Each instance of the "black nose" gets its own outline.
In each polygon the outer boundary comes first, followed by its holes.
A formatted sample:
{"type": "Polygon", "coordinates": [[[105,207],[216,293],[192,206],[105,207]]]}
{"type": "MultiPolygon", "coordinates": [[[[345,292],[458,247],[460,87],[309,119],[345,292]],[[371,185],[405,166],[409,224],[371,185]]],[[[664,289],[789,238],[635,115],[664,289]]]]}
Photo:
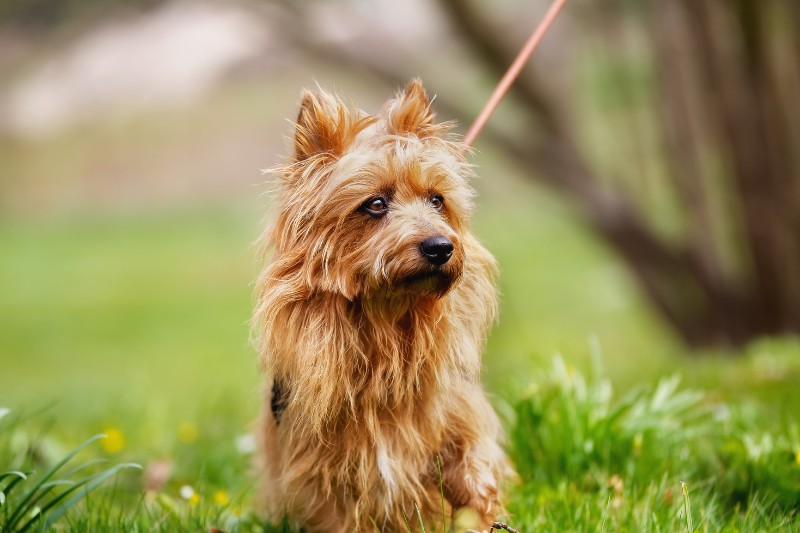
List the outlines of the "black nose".
{"type": "Polygon", "coordinates": [[[428,261],[436,265],[440,266],[446,263],[451,258],[454,247],[453,244],[448,238],[441,236],[427,238],[420,243],[420,249],[422,253],[428,261]]]}

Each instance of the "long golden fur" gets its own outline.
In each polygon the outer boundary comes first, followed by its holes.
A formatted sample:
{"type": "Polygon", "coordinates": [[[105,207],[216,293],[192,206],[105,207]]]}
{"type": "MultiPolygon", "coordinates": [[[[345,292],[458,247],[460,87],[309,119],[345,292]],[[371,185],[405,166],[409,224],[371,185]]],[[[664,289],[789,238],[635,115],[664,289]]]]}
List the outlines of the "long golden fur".
{"type": "Polygon", "coordinates": [[[375,524],[386,531],[405,530],[403,514],[414,519],[416,504],[428,525],[441,521],[438,456],[448,508],[472,507],[486,524],[504,510],[498,496],[503,477],[511,470],[498,442],[502,428],[479,383],[482,348],[496,312],[495,259],[468,231],[473,192],[468,183],[472,170],[460,153],[461,145],[448,135],[449,124],[436,123],[423,87],[416,79],[374,116],[348,106],[324,91],[304,92],[295,129],[294,158],[279,170],[280,186],[271,223],[263,238],[272,256],[258,280],[255,322],[259,336],[260,361],[270,381],[260,430],[263,503],[274,520],[285,516],[309,531],[342,532],[374,530],[375,524]],[[444,264],[434,264],[420,251],[422,241],[434,237],[451,241],[452,254],[444,264]],[[368,209],[372,206],[387,208],[377,215],[368,209]]]}

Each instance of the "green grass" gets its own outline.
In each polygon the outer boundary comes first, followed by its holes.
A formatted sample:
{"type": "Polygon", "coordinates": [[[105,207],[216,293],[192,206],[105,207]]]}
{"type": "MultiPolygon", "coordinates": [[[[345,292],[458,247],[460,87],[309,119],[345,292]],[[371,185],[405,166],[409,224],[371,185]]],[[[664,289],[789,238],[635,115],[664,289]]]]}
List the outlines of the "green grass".
{"type": "MultiPolygon", "coordinates": [[[[589,378],[557,357],[550,368],[533,377],[529,393],[513,404],[508,448],[520,476],[508,489],[509,523],[520,531],[784,531],[800,529],[800,433],[796,423],[769,425],[745,404],[718,403],[702,392],[682,389],[676,375],[616,396],[609,381],[596,366],[589,378]]],[[[120,435],[102,441],[105,453],[96,454],[100,460],[136,455],[152,463],[144,476],[120,471],[130,465],[122,463],[77,480],[78,467],[50,486],[44,483],[96,437],[65,455],[42,429],[40,416],[28,419],[19,416],[9,425],[0,419],[0,463],[26,474],[0,469],[0,491],[5,491],[0,506],[0,531],[37,530],[56,522],[75,530],[109,531],[200,530],[214,526],[227,531],[282,531],[289,526],[264,524],[248,509],[253,486],[245,455],[220,436],[209,436],[205,430],[187,431],[164,450],[175,471],[164,483],[153,486],[154,457],[119,442],[120,435]],[[107,482],[116,475],[117,485],[95,498],[76,491],[75,498],[56,497],[59,490],[78,490],[87,483],[107,482]],[[75,510],[58,507],[65,501],[75,510]],[[27,492],[21,480],[33,485],[27,492]]],[[[421,519],[417,528],[412,516],[409,531],[425,531],[421,519]]],[[[44,427],[60,424],[52,419],[44,427]]]]}
{"type": "MultiPolygon", "coordinates": [[[[251,456],[236,447],[259,411],[258,375],[248,337],[248,322],[259,214],[257,208],[244,204],[188,211],[0,226],[0,359],[0,404],[19,414],[43,407],[44,413],[0,434],[0,470],[45,471],[75,446],[97,432],[117,432],[119,443],[83,450],[84,460],[105,459],[111,464],[139,463],[147,472],[120,471],[66,514],[57,523],[76,530],[201,530],[214,525],[228,531],[263,531],[267,526],[249,511],[255,483],[250,473],[251,456]],[[172,471],[164,483],[147,482],[159,461],[172,471]],[[198,501],[183,499],[181,487],[192,486],[198,501]]],[[[488,345],[486,378],[510,434],[509,448],[522,480],[509,491],[510,524],[521,531],[686,531],[690,524],[697,530],[761,531],[800,528],[795,511],[800,503],[800,443],[797,426],[799,344],[791,340],[759,342],[735,362],[715,356],[698,361],[677,358],[676,345],[644,309],[618,264],[575,226],[554,215],[560,208],[542,199],[533,216],[520,209],[510,213],[516,223],[529,225],[532,248],[520,250],[512,235],[495,234],[496,208],[512,191],[483,195],[490,204],[478,218],[478,231],[496,237],[488,243],[503,264],[503,316],[488,345]],[[705,389],[695,393],[659,377],[668,365],[684,374],[687,387],[705,389]],[[551,355],[557,348],[570,356],[569,364],[551,355]],[[663,344],[646,351],[648,338],[663,344]],[[684,500],[681,481],[690,491],[684,500]]]]}
{"type": "Polygon", "coordinates": [[[800,439],[797,422],[766,428],[762,420],[744,404],[715,402],[702,392],[680,389],[678,376],[662,379],[655,385],[642,386],[618,398],[602,372],[589,379],[557,358],[551,369],[535,380],[537,388],[516,404],[510,449],[523,482],[516,488],[511,507],[514,518],[534,531],[760,531],[800,527],[800,439]]]}
{"type": "Polygon", "coordinates": [[[3,438],[0,444],[0,459],[3,463],[16,462],[19,469],[0,472],[0,530],[4,532],[22,532],[49,529],[90,493],[126,469],[142,469],[138,464],[126,463],[100,468],[106,460],[96,459],[74,467],[74,459],[85,448],[108,436],[102,434],[91,437],[63,456],[53,460],[53,465],[35,455],[41,444],[37,441],[29,443],[28,449],[23,451],[21,460],[12,455],[20,455],[19,444],[13,441],[24,435],[17,427],[24,419],[16,414],[8,417],[10,411],[6,408],[0,412],[0,426],[3,438]],[[2,418],[10,418],[3,423],[2,418]]]}

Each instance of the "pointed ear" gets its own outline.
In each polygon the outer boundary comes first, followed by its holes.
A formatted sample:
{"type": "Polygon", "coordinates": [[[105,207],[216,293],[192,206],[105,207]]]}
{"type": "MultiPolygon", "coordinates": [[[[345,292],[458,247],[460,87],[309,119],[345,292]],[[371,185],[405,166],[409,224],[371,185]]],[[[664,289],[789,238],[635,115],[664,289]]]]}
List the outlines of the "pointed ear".
{"type": "Polygon", "coordinates": [[[302,92],[300,108],[295,127],[295,161],[300,162],[316,155],[323,155],[336,158],[342,155],[358,133],[371,122],[371,117],[360,117],[358,111],[352,111],[334,96],[322,91],[316,93],[306,90],[302,92]]]}
{"type": "Polygon", "coordinates": [[[343,148],[337,135],[339,114],[331,98],[326,94],[317,94],[304,90],[301,95],[300,108],[295,127],[295,161],[303,161],[316,154],[329,153],[334,156],[340,156],[343,148]]]}
{"type": "Polygon", "coordinates": [[[415,78],[406,87],[402,93],[387,103],[384,113],[386,118],[388,133],[401,135],[411,133],[421,138],[433,135],[440,131],[447,129],[447,125],[435,124],[435,114],[431,111],[430,102],[420,80],[415,78]]]}

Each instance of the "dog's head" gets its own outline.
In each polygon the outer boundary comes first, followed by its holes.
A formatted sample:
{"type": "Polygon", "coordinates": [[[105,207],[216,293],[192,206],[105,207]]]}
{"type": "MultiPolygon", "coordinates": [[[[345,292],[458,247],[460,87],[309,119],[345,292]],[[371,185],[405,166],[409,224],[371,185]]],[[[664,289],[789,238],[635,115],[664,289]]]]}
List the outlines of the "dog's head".
{"type": "Polygon", "coordinates": [[[436,123],[423,87],[415,79],[374,117],[344,104],[326,92],[304,92],[295,128],[293,161],[281,170],[281,187],[270,239],[281,275],[299,279],[311,291],[337,292],[350,299],[398,295],[430,295],[441,297],[452,288],[461,275],[465,262],[463,240],[466,234],[473,193],[467,182],[471,169],[459,153],[460,145],[447,137],[448,124],[436,123]]]}

